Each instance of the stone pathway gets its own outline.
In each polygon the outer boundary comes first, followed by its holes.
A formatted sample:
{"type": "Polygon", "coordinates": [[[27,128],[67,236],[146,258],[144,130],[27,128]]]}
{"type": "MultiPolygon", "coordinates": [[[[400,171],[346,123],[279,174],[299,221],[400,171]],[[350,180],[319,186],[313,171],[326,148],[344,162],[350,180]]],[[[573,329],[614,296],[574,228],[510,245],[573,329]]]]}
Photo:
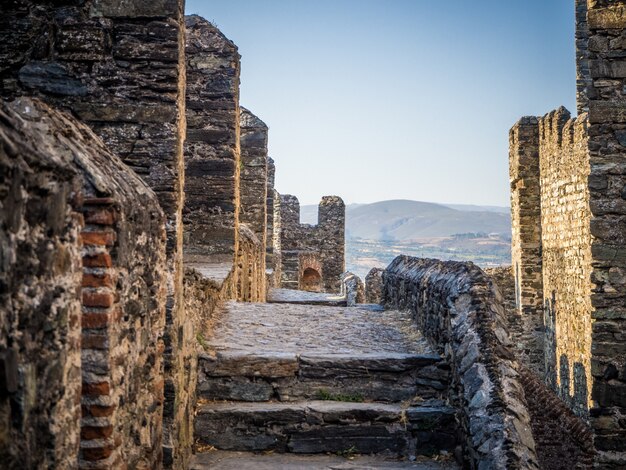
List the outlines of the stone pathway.
{"type": "Polygon", "coordinates": [[[229,350],[250,351],[255,353],[266,352],[322,353],[331,354],[378,353],[382,352],[397,353],[432,354],[433,350],[416,327],[409,314],[393,311],[384,311],[378,306],[336,307],[290,304],[270,304],[229,302],[214,316],[213,335],[208,341],[208,349],[212,351],[229,350]]]}
{"type": "Polygon", "coordinates": [[[409,314],[372,305],[350,307],[310,303],[312,299],[332,301],[331,296],[279,289],[272,292],[272,298],[283,300],[276,303],[245,303],[229,302],[215,312],[211,326],[211,336],[203,340],[204,353],[199,356],[197,393],[198,399],[194,428],[197,450],[193,469],[375,469],[445,469],[458,468],[448,460],[457,445],[456,410],[446,404],[445,397],[449,384],[449,366],[427,343],[409,314]],[[344,456],[359,456],[352,461],[344,456]]]}
{"type": "Polygon", "coordinates": [[[346,300],[345,296],[335,294],[319,293],[302,291],[298,290],[278,288],[274,288],[269,290],[268,297],[268,302],[273,303],[280,303],[303,304],[313,305],[346,306],[346,300]]]}
{"type": "Polygon", "coordinates": [[[428,458],[418,457],[414,462],[393,460],[375,456],[350,456],[344,457],[333,455],[304,455],[282,454],[254,454],[238,452],[215,451],[197,455],[191,466],[191,470],[293,470],[311,469],[330,470],[368,470],[373,469],[396,470],[455,470],[460,468],[450,459],[435,460],[428,458]]]}

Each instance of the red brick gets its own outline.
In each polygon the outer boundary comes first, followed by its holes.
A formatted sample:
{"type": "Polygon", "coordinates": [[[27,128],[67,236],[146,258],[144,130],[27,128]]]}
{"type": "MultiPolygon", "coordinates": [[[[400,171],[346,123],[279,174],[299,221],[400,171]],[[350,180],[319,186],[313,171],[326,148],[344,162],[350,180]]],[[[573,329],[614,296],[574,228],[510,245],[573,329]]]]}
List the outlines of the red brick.
{"type": "Polygon", "coordinates": [[[113,246],[115,242],[116,238],[116,234],[114,232],[102,231],[84,231],[81,233],[83,244],[86,245],[113,246]]]}
{"type": "Polygon", "coordinates": [[[101,382],[97,383],[82,383],[82,396],[95,396],[110,395],[110,386],[109,382],[101,382]]]}
{"type": "Polygon", "coordinates": [[[99,254],[85,255],[83,258],[83,267],[105,268],[109,268],[113,266],[112,261],[110,254],[106,253],[97,253],[99,254]]]}
{"type": "Polygon", "coordinates": [[[82,295],[82,302],[83,306],[90,307],[95,307],[106,308],[111,307],[114,303],[114,295],[110,292],[100,292],[87,290],[83,290],[82,295]]]}
{"type": "Polygon", "coordinates": [[[113,432],[113,426],[109,425],[109,426],[98,427],[94,426],[86,426],[81,428],[81,438],[85,440],[101,439],[105,439],[111,436],[113,432]]]}
{"type": "Polygon", "coordinates": [[[114,283],[112,278],[108,273],[102,274],[96,274],[89,273],[83,274],[82,283],[82,287],[108,287],[113,288],[114,283]]]}
{"type": "Polygon", "coordinates": [[[108,339],[106,335],[84,334],[82,336],[82,349],[97,349],[101,350],[108,349],[107,339],[108,339]]]}
{"type": "Polygon", "coordinates": [[[102,225],[106,225],[110,226],[115,224],[116,218],[116,213],[111,209],[100,209],[96,210],[86,210],[84,213],[85,223],[90,224],[102,225]]]}
{"type": "Polygon", "coordinates": [[[115,447],[108,445],[110,446],[106,446],[98,448],[83,448],[82,453],[83,459],[89,461],[95,461],[107,459],[112,453],[115,447]]]}
{"type": "Polygon", "coordinates": [[[82,416],[85,417],[89,416],[94,417],[108,417],[113,415],[116,408],[115,404],[111,406],[89,405],[84,405],[80,408],[82,408],[82,416]]]}
{"type": "Polygon", "coordinates": [[[82,319],[82,327],[85,329],[92,329],[105,328],[109,324],[110,320],[110,314],[106,313],[84,313],[82,319]]]}

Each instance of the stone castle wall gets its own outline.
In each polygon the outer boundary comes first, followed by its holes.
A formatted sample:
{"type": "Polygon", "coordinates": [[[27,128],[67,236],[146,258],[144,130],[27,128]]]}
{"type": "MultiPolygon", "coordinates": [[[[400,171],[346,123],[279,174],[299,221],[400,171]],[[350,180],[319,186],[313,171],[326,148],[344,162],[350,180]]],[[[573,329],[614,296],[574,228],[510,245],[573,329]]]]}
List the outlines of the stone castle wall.
{"type": "Polygon", "coordinates": [[[185,235],[185,259],[194,262],[232,262],[236,255],[238,239],[237,230],[239,205],[240,149],[240,111],[239,107],[240,57],[236,46],[208,21],[195,15],[186,17],[186,49],[187,77],[186,100],[187,137],[185,143],[185,204],[184,213],[185,235]]]}
{"type": "Polygon", "coordinates": [[[325,196],[319,204],[318,225],[300,224],[300,208],[298,199],[291,195],[280,195],[281,236],[281,285],[288,288],[297,289],[300,284],[300,256],[304,253],[314,254],[318,257],[323,273],[319,273],[322,277],[322,290],[328,292],[339,292],[341,285],[341,276],[345,269],[345,205],[339,196],[325,196]]]}
{"type": "Polygon", "coordinates": [[[591,320],[591,247],[588,181],[589,169],[585,115],[573,121],[566,109],[562,108],[547,115],[539,121],[541,170],[541,210],[545,344],[546,370],[546,380],[577,413],[584,416],[588,411],[590,394],[591,320]]]}
{"type": "MultiPolygon", "coordinates": [[[[626,184],[626,166],[621,162],[626,151],[626,69],[623,58],[626,45],[626,1],[576,0],[577,93],[579,117],[573,120],[563,107],[538,120],[541,202],[541,260],[514,234],[513,252],[535,260],[533,270],[541,268],[543,284],[546,380],[575,412],[589,420],[593,430],[596,455],[595,465],[602,468],[621,468],[626,461],[626,400],[626,373],[623,366],[626,361],[626,347],[624,342],[626,293],[625,234],[626,206],[624,195],[626,184]]],[[[535,201],[512,187],[512,216],[528,205],[535,206],[535,201]]],[[[535,142],[520,142],[518,155],[534,153],[537,147],[535,142]]],[[[512,158],[511,173],[519,170],[520,165],[512,158]]]]}
{"type": "Polygon", "coordinates": [[[626,5],[625,1],[589,0],[587,20],[589,30],[588,53],[591,84],[588,89],[589,109],[588,120],[590,172],[589,181],[592,282],[591,304],[594,310],[592,314],[591,351],[592,398],[594,407],[591,411],[591,424],[595,431],[594,443],[599,454],[598,463],[607,467],[619,468],[626,464],[626,338],[626,194],[626,165],[624,159],[626,152],[626,70],[624,56],[626,49],[626,5]]]}

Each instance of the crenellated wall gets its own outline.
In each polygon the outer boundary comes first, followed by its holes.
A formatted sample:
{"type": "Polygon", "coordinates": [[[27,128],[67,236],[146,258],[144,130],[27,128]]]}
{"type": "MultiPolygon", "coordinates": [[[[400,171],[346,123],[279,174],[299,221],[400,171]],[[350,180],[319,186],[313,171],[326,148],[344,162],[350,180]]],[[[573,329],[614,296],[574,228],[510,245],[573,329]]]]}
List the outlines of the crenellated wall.
{"type": "Polygon", "coordinates": [[[236,255],[238,239],[240,169],[241,165],[240,142],[240,110],[239,106],[240,58],[237,47],[207,20],[196,15],[186,16],[186,73],[187,77],[186,100],[187,137],[185,143],[185,205],[184,212],[185,234],[185,259],[190,262],[213,263],[233,261],[236,255]]]}
{"type": "Polygon", "coordinates": [[[298,199],[291,195],[280,195],[281,230],[281,252],[282,256],[281,277],[281,285],[288,288],[297,289],[300,284],[299,276],[301,272],[299,262],[301,253],[310,253],[318,256],[323,273],[318,273],[322,278],[322,290],[328,292],[339,292],[341,285],[341,276],[345,269],[345,205],[339,196],[324,196],[319,204],[318,225],[300,224],[300,208],[298,199]]]}
{"type": "Polygon", "coordinates": [[[587,121],[584,115],[573,121],[566,109],[561,108],[539,119],[541,172],[541,209],[545,340],[546,380],[575,411],[582,416],[586,415],[590,404],[591,312],[591,245],[588,180],[589,174],[589,160],[587,144],[587,121]]]}
{"type": "MultiPolygon", "coordinates": [[[[623,58],[626,47],[626,1],[576,0],[577,95],[579,116],[574,120],[563,107],[538,119],[540,171],[541,263],[544,312],[546,380],[575,413],[590,421],[594,433],[595,465],[600,468],[622,468],[626,463],[626,368],[626,345],[624,341],[626,329],[626,266],[625,262],[626,228],[626,166],[622,163],[626,150],[626,66],[623,58]]],[[[522,209],[524,204],[534,206],[534,200],[512,188],[512,215],[522,209]]],[[[537,255],[514,236],[512,252],[537,260],[537,255]]],[[[536,152],[536,142],[520,142],[519,155],[536,152]]],[[[512,159],[511,172],[516,171],[516,162],[512,159]]],[[[539,261],[534,262],[534,269],[539,269],[539,261]]]]}

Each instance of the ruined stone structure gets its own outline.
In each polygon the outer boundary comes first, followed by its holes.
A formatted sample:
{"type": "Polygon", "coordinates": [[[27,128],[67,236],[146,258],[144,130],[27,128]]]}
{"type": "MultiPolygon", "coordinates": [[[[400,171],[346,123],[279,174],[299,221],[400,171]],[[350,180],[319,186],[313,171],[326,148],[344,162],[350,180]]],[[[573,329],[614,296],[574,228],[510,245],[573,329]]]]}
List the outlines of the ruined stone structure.
{"type": "Polygon", "coordinates": [[[122,462],[132,468],[187,468],[192,450],[198,359],[215,310],[227,299],[263,302],[266,296],[266,253],[271,253],[272,272],[280,274],[280,204],[274,186],[274,167],[267,157],[267,126],[239,105],[239,57],[236,46],[209,22],[197,16],[183,17],[183,1],[158,2],[103,0],[67,4],[56,2],[12,2],[0,4],[0,95],[12,103],[3,105],[0,132],[2,155],[2,267],[0,277],[4,286],[0,328],[0,365],[2,369],[0,455],[10,468],[120,468],[122,462]],[[41,101],[13,100],[24,95],[39,97],[41,101]]]}
{"type": "Polygon", "coordinates": [[[313,291],[338,292],[341,285],[341,275],[345,269],[345,205],[341,199],[335,196],[324,196],[319,204],[318,225],[300,224],[300,208],[298,199],[291,195],[280,195],[281,241],[281,286],[313,291]]]}
{"type": "Polygon", "coordinates": [[[596,452],[595,465],[604,468],[622,468],[626,463],[626,404],[625,345],[626,317],[624,313],[626,294],[624,255],[624,207],[625,167],[621,161],[626,153],[626,100],[624,94],[625,71],[623,58],[626,45],[626,1],[576,0],[577,91],[579,116],[573,120],[563,107],[541,118],[525,117],[511,131],[510,171],[511,176],[513,231],[513,258],[516,280],[517,310],[524,323],[526,350],[538,345],[530,331],[541,331],[545,371],[539,370],[540,375],[576,413],[590,423],[596,452]]]}

